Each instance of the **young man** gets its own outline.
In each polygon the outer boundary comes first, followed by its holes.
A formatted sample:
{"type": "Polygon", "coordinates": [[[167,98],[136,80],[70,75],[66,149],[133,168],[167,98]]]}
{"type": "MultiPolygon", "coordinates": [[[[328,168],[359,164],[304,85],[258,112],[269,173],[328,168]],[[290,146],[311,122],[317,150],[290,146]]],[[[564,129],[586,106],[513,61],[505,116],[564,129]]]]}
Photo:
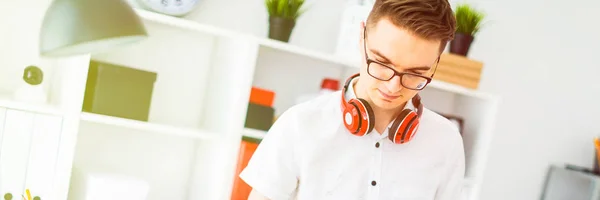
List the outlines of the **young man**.
{"type": "Polygon", "coordinates": [[[310,200],[328,200],[391,199],[455,200],[460,199],[465,165],[462,139],[455,125],[443,117],[424,107],[421,103],[418,94],[430,81],[446,43],[454,37],[455,21],[448,0],[377,0],[367,20],[366,26],[361,24],[360,45],[364,61],[359,74],[349,78],[341,91],[294,106],[281,115],[262,141],[245,170],[239,176],[253,188],[249,200],[285,200],[289,199],[310,200]]]}

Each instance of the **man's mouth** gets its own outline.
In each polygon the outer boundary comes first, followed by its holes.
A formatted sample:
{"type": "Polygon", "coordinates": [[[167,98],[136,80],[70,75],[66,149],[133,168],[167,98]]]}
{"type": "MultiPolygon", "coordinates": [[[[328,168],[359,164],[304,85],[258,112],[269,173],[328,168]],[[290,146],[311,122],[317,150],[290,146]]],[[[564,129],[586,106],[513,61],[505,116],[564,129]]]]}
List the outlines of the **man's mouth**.
{"type": "Polygon", "coordinates": [[[382,97],[383,97],[387,100],[392,100],[396,99],[400,97],[400,95],[398,95],[396,96],[387,94],[378,89],[378,90],[382,97]]]}

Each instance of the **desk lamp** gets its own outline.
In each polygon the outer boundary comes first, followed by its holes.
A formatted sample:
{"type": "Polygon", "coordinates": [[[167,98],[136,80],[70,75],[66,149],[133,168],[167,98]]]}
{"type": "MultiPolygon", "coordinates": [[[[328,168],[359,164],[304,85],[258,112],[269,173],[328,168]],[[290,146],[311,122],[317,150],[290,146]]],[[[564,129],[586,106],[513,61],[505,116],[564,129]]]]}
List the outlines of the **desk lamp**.
{"type": "Polygon", "coordinates": [[[103,51],[118,45],[136,42],[147,37],[147,33],[140,19],[128,3],[123,0],[54,0],[46,11],[40,33],[40,55],[51,57],[59,57],[83,54],[90,54],[96,52],[103,51]]]}

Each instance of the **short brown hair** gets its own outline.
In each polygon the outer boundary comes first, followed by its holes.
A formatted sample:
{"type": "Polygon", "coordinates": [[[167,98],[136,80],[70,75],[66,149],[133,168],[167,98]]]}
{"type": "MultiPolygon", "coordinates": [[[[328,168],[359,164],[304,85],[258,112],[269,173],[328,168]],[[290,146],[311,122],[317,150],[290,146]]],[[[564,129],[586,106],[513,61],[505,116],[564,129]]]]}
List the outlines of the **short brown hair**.
{"type": "Polygon", "coordinates": [[[456,28],[456,21],[450,5],[447,0],[376,0],[372,9],[367,19],[367,28],[373,28],[377,22],[383,18],[390,20],[396,26],[407,29],[418,36],[426,39],[437,40],[441,40],[440,52],[442,52],[446,46],[447,42],[453,40],[456,28]]]}

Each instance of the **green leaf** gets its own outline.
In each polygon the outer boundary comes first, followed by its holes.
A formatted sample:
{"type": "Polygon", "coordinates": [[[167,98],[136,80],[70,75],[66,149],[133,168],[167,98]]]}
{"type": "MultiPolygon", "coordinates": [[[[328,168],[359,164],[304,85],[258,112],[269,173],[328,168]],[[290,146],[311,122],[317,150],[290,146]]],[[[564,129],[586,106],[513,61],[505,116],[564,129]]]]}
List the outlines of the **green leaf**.
{"type": "Polygon", "coordinates": [[[269,15],[271,15],[275,14],[276,10],[274,8],[274,4],[275,4],[274,0],[266,0],[265,3],[265,5],[267,9],[269,15]]]}
{"type": "Polygon", "coordinates": [[[280,0],[278,1],[277,14],[279,16],[285,16],[285,14],[287,5],[286,1],[288,0],[280,0]]]}
{"type": "Polygon", "coordinates": [[[457,24],[457,28],[456,33],[462,33],[474,36],[478,33],[481,28],[481,24],[483,20],[486,17],[484,12],[476,10],[475,8],[467,4],[459,4],[455,10],[454,13],[456,20],[457,24]]]}
{"type": "Polygon", "coordinates": [[[304,6],[305,0],[265,0],[265,5],[270,16],[281,17],[295,20],[303,14],[306,10],[304,6]]]}

